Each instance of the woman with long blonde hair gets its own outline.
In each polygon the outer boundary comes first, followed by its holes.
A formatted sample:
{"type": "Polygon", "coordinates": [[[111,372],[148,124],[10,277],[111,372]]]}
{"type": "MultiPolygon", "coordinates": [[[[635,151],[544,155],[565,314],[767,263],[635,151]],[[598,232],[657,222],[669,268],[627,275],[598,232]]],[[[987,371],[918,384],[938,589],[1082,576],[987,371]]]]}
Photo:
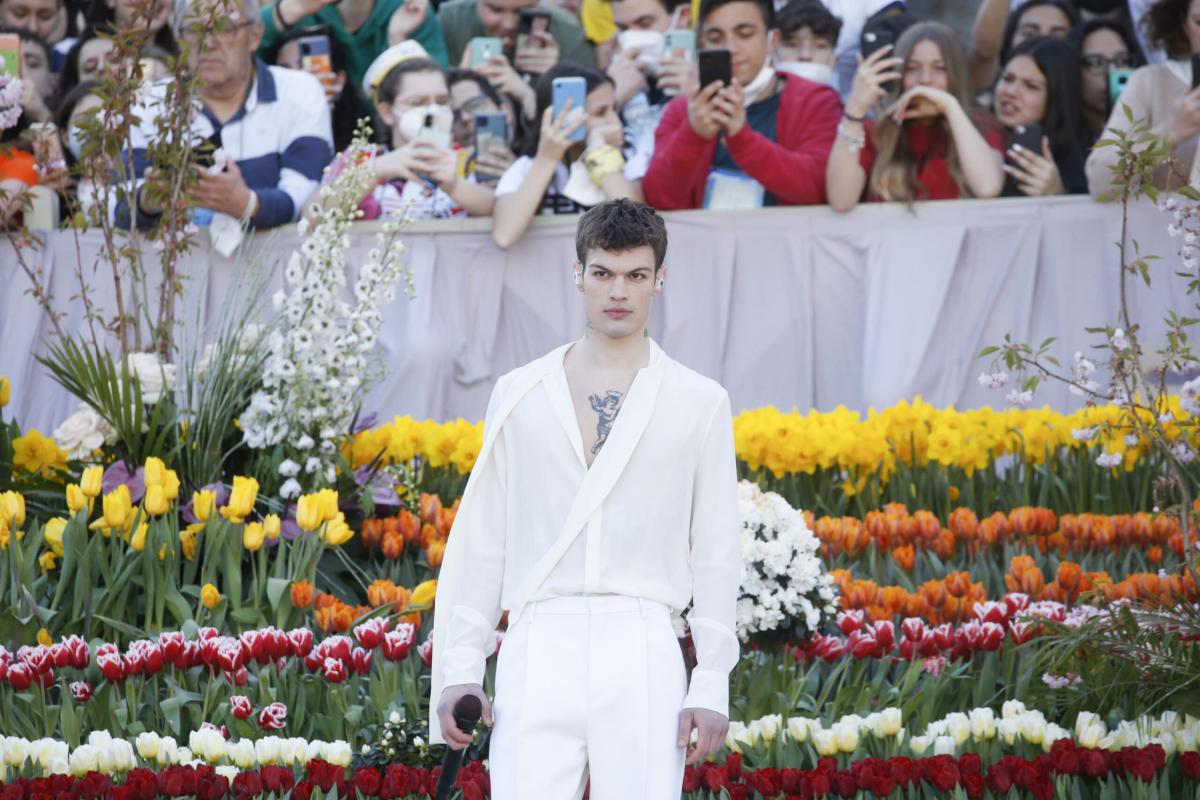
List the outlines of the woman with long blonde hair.
{"type": "Polygon", "coordinates": [[[830,205],[837,211],[849,211],[862,200],[899,202],[999,196],[1004,185],[1002,132],[981,113],[970,109],[965,56],[951,29],[937,22],[922,22],[907,29],[896,43],[894,55],[888,47],[873,53],[859,64],[827,168],[827,194],[830,205]],[[874,119],[867,118],[873,109],[877,112],[874,119]],[[884,99],[892,101],[883,109],[884,99]]]}

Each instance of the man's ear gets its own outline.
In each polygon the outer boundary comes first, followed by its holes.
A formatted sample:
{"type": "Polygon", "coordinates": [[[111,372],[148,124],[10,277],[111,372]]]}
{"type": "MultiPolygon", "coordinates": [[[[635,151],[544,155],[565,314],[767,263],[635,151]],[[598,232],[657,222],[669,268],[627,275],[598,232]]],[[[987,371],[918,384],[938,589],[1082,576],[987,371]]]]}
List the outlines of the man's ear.
{"type": "Polygon", "coordinates": [[[254,25],[250,26],[250,41],[251,45],[250,50],[251,54],[257,51],[262,41],[265,31],[264,26],[260,18],[256,20],[254,25]]]}
{"type": "Polygon", "coordinates": [[[781,35],[778,28],[772,28],[768,33],[768,53],[773,53],[779,46],[781,39],[781,35]]]}

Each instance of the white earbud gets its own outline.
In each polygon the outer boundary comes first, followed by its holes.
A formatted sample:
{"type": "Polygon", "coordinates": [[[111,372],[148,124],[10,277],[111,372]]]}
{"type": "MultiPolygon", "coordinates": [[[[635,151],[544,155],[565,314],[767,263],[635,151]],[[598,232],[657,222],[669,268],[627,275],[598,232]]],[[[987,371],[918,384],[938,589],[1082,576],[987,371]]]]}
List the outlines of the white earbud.
{"type": "Polygon", "coordinates": [[[582,286],[582,274],[579,270],[573,273],[574,278],[574,282],[576,286],[582,286]]]}
{"type": "Polygon", "coordinates": [[[656,288],[660,290],[663,289],[665,283],[664,279],[660,277],[656,282],[656,288]]]}

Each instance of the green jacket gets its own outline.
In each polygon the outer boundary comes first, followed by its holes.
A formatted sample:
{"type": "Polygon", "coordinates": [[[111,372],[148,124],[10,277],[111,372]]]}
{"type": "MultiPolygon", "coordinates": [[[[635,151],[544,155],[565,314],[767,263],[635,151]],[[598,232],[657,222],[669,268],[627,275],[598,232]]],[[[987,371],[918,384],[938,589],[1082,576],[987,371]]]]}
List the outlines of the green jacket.
{"type": "MultiPolygon", "coordinates": [[[[347,55],[347,71],[349,79],[360,86],[367,70],[374,59],[388,47],[387,30],[391,15],[402,5],[404,0],[378,0],[364,24],[355,32],[346,29],[336,5],[326,6],[315,14],[304,17],[295,23],[296,27],[324,24],[329,27],[333,35],[345,48],[347,55]]],[[[448,66],[446,45],[431,6],[426,18],[410,37],[423,46],[432,58],[444,67],[448,66]]],[[[265,57],[282,33],[276,26],[273,4],[261,8],[261,17],[265,32],[258,52],[265,57]]]]}
{"type": "MultiPolygon", "coordinates": [[[[450,63],[456,65],[460,63],[464,52],[471,39],[480,36],[487,36],[478,15],[477,0],[448,0],[440,6],[437,16],[444,38],[450,63]]],[[[594,52],[579,23],[575,18],[560,9],[550,6],[541,6],[551,14],[550,33],[560,47],[560,60],[595,64],[594,52]]]]}

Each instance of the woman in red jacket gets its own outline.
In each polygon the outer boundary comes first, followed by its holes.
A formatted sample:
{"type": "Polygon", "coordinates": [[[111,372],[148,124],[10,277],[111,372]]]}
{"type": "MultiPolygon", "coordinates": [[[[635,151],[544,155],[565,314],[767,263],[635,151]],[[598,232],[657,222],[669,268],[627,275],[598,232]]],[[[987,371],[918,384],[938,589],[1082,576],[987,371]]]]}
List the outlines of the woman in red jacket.
{"type": "Polygon", "coordinates": [[[700,10],[699,38],[701,47],[730,50],[732,71],[730,87],[715,81],[687,97],[676,98],[668,106],[656,131],[655,150],[642,182],[647,202],[659,209],[817,204],[825,202],[825,166],[842,107],[832,88],[774,70],[768,59],[778,40],[771,0],[703,0],[700,10]]]}
{"type": "Polygon", "coordinates": [[[872,201],[913,201],[999,196],[1004,184],[1002,132],[985,113],[972,110],[968,99],[965,56],[952,31],[938,22],[922,22],[907,29],[897,42],[894,57],[885,47],[860,63],[828,163],[827,180],[830,206],[841,212],[854,208],[863,196],[872,201]],[[873,120],[865,119],[890,92],[893,102],[873,120]]]}

